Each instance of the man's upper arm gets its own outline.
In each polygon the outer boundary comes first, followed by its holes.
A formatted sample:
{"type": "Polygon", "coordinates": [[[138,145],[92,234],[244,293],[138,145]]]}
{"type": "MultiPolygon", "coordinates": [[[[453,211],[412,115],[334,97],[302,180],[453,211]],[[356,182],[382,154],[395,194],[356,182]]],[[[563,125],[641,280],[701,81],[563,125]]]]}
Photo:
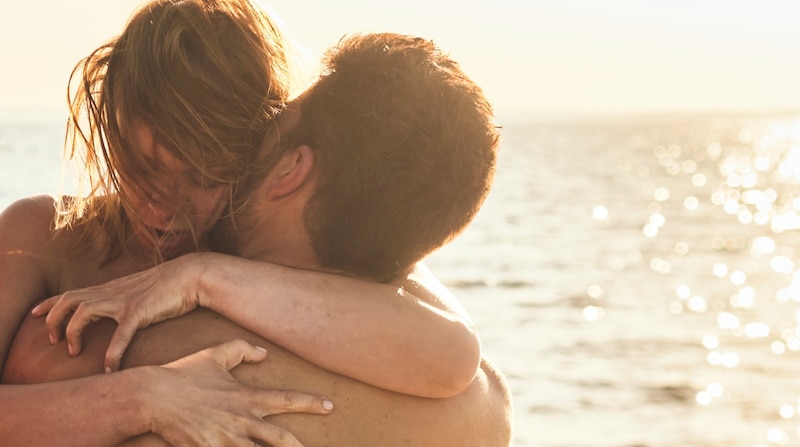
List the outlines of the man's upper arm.
{"type": "Polygon", "coordinates": [[[14,336],[25,314],[36,301],[46,296],[46,288],[43,269],[43,256],[47,255],[46,249],[51,240],[50,224],[53,216],[53,198],[42,196],[22,199],[13,203],[0,214],[0,310],[0,371],[2,371],[14,336]]]}

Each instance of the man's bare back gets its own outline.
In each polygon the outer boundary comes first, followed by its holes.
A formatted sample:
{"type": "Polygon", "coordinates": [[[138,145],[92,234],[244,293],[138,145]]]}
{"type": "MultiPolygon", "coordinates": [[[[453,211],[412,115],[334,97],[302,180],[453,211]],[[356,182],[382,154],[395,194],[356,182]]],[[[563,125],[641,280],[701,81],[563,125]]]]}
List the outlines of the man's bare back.
{"type": "MultiPolygon", "coordinates": [[[[210,311],[196,310],[186,316],[167,321],[138,332],[124,358],[123,367],[166,363],[208,347],[236,338],[267,348],[269,359],[259,364],[238,366],[232,373],[244,383],[263,388],[295,390],[324,395],[332,399],[336,409],[328,416],[297,414],[270,416],[272,421],[287,428],[308,447],[323,446],[444,446],[470,446],[507,447],[511,438],[511,404],[507,386],[501,374],[485,359],[473,383],[462,393],[450,399],[426,399],[385,391],[319,368],[210,311]]],[[[110,319],[97,322],[85,335],[82,355],[70,358],[63,341],[55,346],[49,343],[44,319],[27,317],[18,332],[7,361],[3,377],[4,383],[32,383],[66,379],[102,373],[105,350],[115,324],[110,319]]],[[[145,435],[135,440],[135,445],[163,445],[159,437],[145,435]]]]}

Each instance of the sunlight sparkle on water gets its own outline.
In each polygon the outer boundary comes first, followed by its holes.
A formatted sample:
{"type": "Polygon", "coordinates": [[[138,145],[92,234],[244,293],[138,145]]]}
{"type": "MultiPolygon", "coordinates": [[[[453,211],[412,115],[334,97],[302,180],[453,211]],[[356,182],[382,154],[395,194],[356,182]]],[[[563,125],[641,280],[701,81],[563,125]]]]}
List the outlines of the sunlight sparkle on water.
{"type": "Polygon", "coordinates": [[[649,223],[653,225],[654,225],[659,228],[663,227],[666,223],[666,219],[664,215],[660,213],[654,213],[650,216],[649,223]]]}
{"type": "Polygon", "coordinates": [[[720,343],[718,337],[714,335],[708,335],[704,336],[702,340],[702,344],[705,348],[710,350],[718,348],[720,343]]]}
{"type": "Polygon", "coordinates": [[[692,196],[689,196],[684,199],[684,208],[688,210],[697,210],[699,206],[699,201],[696,197],[692,196]]]}
{"type": "Polygon", "coordinates": [[[657,272],[663,274],[670,274],[672,266],[670,262],[662,258],[653,258],[650,262],[650,267],[652,271],[657,272]]]}
{"type": "Polygon", "coordinates": [[[707,386],[706,390],[711,396],[712,397],[720,397],[722,396],[724,392],[724,388],[720,383],[716,382],[712,382],[707,386]]]}
{"type": "Polygon", "coordinates": [[[743,271],[739,270],[735,270],[730,273],[729,280],[735,285],[739,286],[743,285],[746,281],[747,280],[747,276],[743,271]]]}
{"type": "Polygon", "coordinates": [[[591,297],[591,298],[598,299],[602,297],[604,293],[602,287],[596,284],[592,284],[594,285],[590,285],[587,289],[587,295],[591,297]]]}
{"type": "Polygon", "coordinates": [[[779,290],[778,291],[775,296],[776,301],[783,304],[787,303],[791,301],[800,301],[800,283],[796,281],[792,283],[787,287],[779,290]]]}
{"type": "Polygon", "coordinates": [[[702,187],[706,185],[707,183],[707,178],[704,174],[700,173],[697,173],[693,175],[692,180],[692,184],[697,187],[702,187]]]}
{"type": "Polygon", "coordinates": [[[739,327],[740,324],[739,319],[737,316],[729,312],[722,312],[717,315],[717,320],[718,326],[722,329],[730,330],[739,327]]]}
{"type": "Polygon", "coordinates": [[[752,322],[745,325],[744,330],[744,335],[748,338],[765,338],[769,336],[771,330],[769,325],[765,323],[761,322],[752,322]]]}
{"type": "MultiPolygon", "coordinates": [[[[784,357],[784,361],[795,362],[800,351],[800,260],[794,247],[800,246],[800,118],[792,121],[770,122],[748,121],[710,132],[705,144],[666,143],[655,147],[649,169],[640,165],[634,170],[639,177],[649,213],[640,228],[656,252],[645,251],[651,271],[660,274],[675,274],[675,296],[669,297],[668,312],[674,315],[694,313],[692,317],[708,325],[701,341],[709,366],[737,369],[742,358],[757,361],[753,353],[784,357]],[[684,185],[668,180],[660,185],[659,179],[682,179],[684,185]],[[693,270],[705,269],[704,275],[696,276],[693,270]],[[710,224],[705,226],[700,220],[706,218],[710,224]],[[707,281],[711,275],[721,281],[707,281]]],[[[695,394],[697,405],[707,406],[724,394],[740,395],[732,384],[740,384],[735,378],[725,391],[718,381],[695,394]]],[[[761,444],[766,445],[800,445],[800,424],[796,429],[798,438],[773,424],[761,444]]],[[[772,407],[780,419],[800,419],[800,405],[785,404],[772,407]]],[[[769,375],[783,368],[767,361],[753,370],[769,375]]],[[[735,373],[739,375],[755,374],[749,365],[735,373]]]]}
{"type": "Polygon", "coordinates": [[[652,224],[649,223],[644,226],[643,230],[643,234],[647,237],[652,238],[658,235],[658,227],[652,224]]]}
{"type": "Polygon", "coordinates": [[[659,202],[664,202],[668,200],[670,196],[670,193],[668,188],[664,187],[660,187],[655,190],[654,195],[654,199],[659,202]]]}
{"type": "Polygon", "coordinates": [[[582,311],[583,317],[586,321],[591,322],[596,321],[600,319],[605,315],[605,311],[602,307],[596,306],[585,306],[582,311]]]}
{"type": "Polygon", "coordinates": [[[707,386],[705,390],[699,391],[696,395],[696,402],[701,405],[709,405],[713,399],[721,397],[724,393],[724,388],[721,384],[716,382],[712,382],[707,386]]]}
{"type": "Polygon", "coordinates": [[[745,224],[749,224],[753,222],[754,220],[754,216],[751,211],[745,208],[740,208],[737,214],[737,217],[740,223],[745,224]]]}
{"type": "Polygon", "coordinates": [[[687,305],[688,309],[694,312],[701,313],[707,311],[707,304],[705,299],[701,296],[694,296],[688,300],[687,305]]]}
{"type": "Polygon", "coordinates": [[[790,350],[795,352],[800,350],[800,341],[797,337],[791,336],[786,338],[785,337],[784,343],[785,342],[786,347],[790,350]]]}
{"type": "Polygon", "coordinates": [[[715,351],[708,353],[707,361],[710,365],[715,366],[722,366],[726,368],[735,368],[739,363],[739,355],[735,352],[728,352],[722,353],[715,351]]]}
{"type": "Polygon", "coordinates": [[[794,262],[790,258],[783,256],[777,256],[771,259],[771,267],[777,272],[787,274],[791,273],[794,269],[794,262]]]}
{"type": "Polygon", "coordinates": [[[785,155],[783,160],[781,161],[776,170],[776,178],[782,182],[800,182],[800,146],[794,146],[785,155]]]}
{"type": "Polygon", "coordinates": [[[756,289],[752,287],[742,287],[739,292],[733,295],[730,300],[731,305],[736,308],[741,308],[748,309],[753,308],[755,302],[756,296],[756,289]]]}
{"type": "Polygon", "coordinates": [[[698,392],[696,395],[696,402],[700,405],[701,405],[705,406],[710,404],[712,399],[711,395],[706,391],[705,390],[698,392]]]}
{"type": "Polygon", "coordinates": [[[593,217],[595,220],[602,221],[608,218],[609,214],[608,209],[604,206],[598,205],[600,206],[596,206],[593,210],[593,217]]]}
{"type": "Polygon", "coordinates": [[[669,304],[668,308],[670,313],[674,315],[677,315],[683,312],[683,306],[682,302],[674,301],[669,304]]]}
{"type": "Polygon", "coordinates": [[[769,441],[778,444],[785,445],[789,442],[789,437],[787,433],[777,428],[770,428],[767,433],[767,437],[769,441]]]}
{"type": "Polygon", "coordinates": [[[753,239],[751,243],[751,253],[754,255],[760,255],[764,254],[773,253],[776,248],[776,244],[773,238],[768,236],[762,236],[753,239]]]}

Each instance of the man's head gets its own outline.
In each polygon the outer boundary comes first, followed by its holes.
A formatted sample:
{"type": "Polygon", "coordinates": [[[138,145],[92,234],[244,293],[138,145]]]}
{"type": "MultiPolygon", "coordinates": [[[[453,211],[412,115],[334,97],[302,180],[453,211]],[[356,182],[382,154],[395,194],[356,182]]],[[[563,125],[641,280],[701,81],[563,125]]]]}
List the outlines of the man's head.
{"type": "Polygon", "coordinates": [[[416,262],[463,230],[475,215],[489,191],[493,178],[498,137],[492,118],[492,109],[479,87],[462,72],[458,65],[431,42],[425,39],[393,34],[372,34],[346,38],[328,52],[324,60],[324,70],[318,81],[303,95],[301,123],[282,139],[282,149],[309,146],[313,155],[313,168],[310,172],[316,186],[305,207],[304,223],[320,266],[378,280],[386,280],[416,262]]]}

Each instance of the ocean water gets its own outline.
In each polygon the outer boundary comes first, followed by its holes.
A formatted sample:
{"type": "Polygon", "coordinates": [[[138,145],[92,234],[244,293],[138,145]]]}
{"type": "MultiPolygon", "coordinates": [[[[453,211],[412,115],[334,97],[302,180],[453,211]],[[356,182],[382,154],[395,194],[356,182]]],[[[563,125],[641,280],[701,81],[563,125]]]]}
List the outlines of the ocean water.
{"type": "MultiPolygon", "coordinates": [[[[547,122],[526,120],[505,123],[495,186],[479,216],[460,237],[428,258],[427,265],[461,298],[480,329],[484,352],[506,374],[514,397],[515,447],[800,446],[800,247],[800,181],[800,115],[696,116],[547,122]]],[[[23,195],[59,192],[62,124],[58,117],[0,115],[0,207],[23,195]]]]}

